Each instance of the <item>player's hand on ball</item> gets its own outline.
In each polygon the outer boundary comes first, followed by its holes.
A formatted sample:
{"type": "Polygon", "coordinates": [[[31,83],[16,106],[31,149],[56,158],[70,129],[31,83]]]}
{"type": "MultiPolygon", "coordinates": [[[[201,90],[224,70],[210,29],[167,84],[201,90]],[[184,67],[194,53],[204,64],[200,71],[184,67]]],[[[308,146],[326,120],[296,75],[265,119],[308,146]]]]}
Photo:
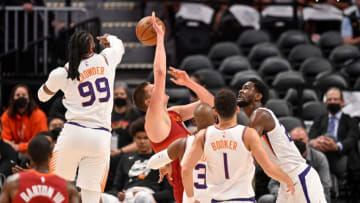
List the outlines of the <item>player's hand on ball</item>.
{"type": "Polygon", "coordinates": [[[191,80],[187,73],[186,72],[186,71],[181,70],[173,68],[174,67],[169,67],[170,70],[167,72],[175,78],[173,78],[170,79],[171,81],[178,85],[184,86],[191,80]]]}
{"type": "Polygon", "coordinates": [[[164,32],[161,25],[157,23],[155,15],[155,12],[152,12],[152,23],[153,27],[156,32],[158,37],[163,38],[164,38],[164,32]]]}

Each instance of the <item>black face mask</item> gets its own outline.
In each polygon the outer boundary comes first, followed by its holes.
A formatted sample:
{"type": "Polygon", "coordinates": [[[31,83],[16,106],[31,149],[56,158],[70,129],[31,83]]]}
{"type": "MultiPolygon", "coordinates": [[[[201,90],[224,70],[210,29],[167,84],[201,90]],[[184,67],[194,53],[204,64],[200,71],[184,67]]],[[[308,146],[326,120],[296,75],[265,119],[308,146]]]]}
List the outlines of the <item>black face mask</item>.
{"type": "Polygon", "coordinates": [[[17,107],[17,109],[26,107],[26,106],[28,102],[26,98],[22,97],[19,98],[14,101],[14,105],[16,109],[17,107]]]}
{"type": "Polygon", "coordinates": [[[59,135],[62,129],[63,128],[55,128],[50,131],[51,135],[52,138],[54,142],[56,142],[59,135]]]}
{"type": "Polygon", "coordinates": [[[300,151],[301,155],[305,152],[307,148],[306,143],[302,142],[304,141],[295,140],[294,143],[298,149],[300,151]]]}
{"type": "Polygon", "coordinates": [[[114,100],[114,104],[119,107],[122,107],[126,105],[127,104],[127,100],[124,98],[117,98],[115,99],[114,100]]]}
{"type": "Polygon", "coordinates": [[[340,104],[336,104],[332,103],[331,104],[327,104],[327,108],[328,110],[331,114],[335,114],[340,111],[341,107],[340,104]]]}

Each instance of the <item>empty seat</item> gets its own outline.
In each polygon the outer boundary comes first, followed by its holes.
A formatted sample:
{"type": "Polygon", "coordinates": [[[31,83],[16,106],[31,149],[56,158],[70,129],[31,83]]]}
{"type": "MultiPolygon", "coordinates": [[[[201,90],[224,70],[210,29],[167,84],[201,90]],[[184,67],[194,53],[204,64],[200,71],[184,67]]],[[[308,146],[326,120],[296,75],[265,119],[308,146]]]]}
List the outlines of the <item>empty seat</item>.
{"type": "Polygon", "coordinates": [[[319,57],[312,57],[307,59],[301,64],[300,69],[300,71],[303,75],[308,84],[312,84],[312,83],[315,79],[315,78],[319,73],[324,72],[332,71],[333,68],[331,64],[327,59],[319,57]]]}
{"type": "Polygon", "coordinates": [[[241,52],[239,48],[235,43],[231,42],[220,42],[211,47],[208,56],[212,63],[216,69],[220,66],[221,62],[226,58],[230,56],[239,55],[241,55],[241,52]]]}
{"type": "Polygon", "coordinates": [[[309,40],[305,33],[297,30],[290,30],[283,33],[282,33],[277,42],[277,45],[282,53],[286,56],[289,54],[292,48],[300,44],[305,44],[309,43],[309,40]]]}
{"type": "Polygon", "coordinates": [[[359,49],[355,46],[351,45],[342,45],[340,46],[335,48],[330,54],[329,58],[333,63],[335,67],[335,69],[339,70],[345,65],[353,60],[357,59],[360,57],[360,53],[359,49]]]}
{"type": "Polygon", "coordinates": [[[190,94],[188,89],[186,88],[166,88],[166,93],[169,97],[169,102],[168,102],[171,107],[171,105],[184,104],[190,101],[190,94]]]}
{"type": "Polygon", "coordinates": [[[344,76],[343,77],[340,73],[334,72],[323,72],[325,73],[320,73],[316,78],[313,84],[316,88],[317,88],[323,93],[326,91],[331,87],[337,87],[341,89],[345,89],[348,88],[349,85],[344,76]]]}
{"type": "Polygon", "coordinates": [[[354,62],[347,65],[343,68],[342,67],[341,72],[346,73],[349,77],[351,85],[352,84],[354,83],[357,78],[359,78],[360,74],[360,61],[358,60],[354,62]]]}
{"type": "Polygon", "coordinates": [[[317,117],[323,114],[326,114],[327,112],[327,110],[325,104],[321,102],[317,101],[311,101],[304,103],[302,108],[302,112],[301,116],[303,120],[310,121],[312,121],[317,117]]]}
{"type": "Polygon", "coordinates": [[[241,34],[236,42],[241,49],[245,56],[246,55],[247,56],[254,45],[264,42],[270,42],[270,37],[268,33],[264,31],[260,30],[246,30],[241,34]]]}
{"type": "MultiPolygon", "coordinates": [[[[166,88],[180,88],[183,86],[179,86],[174,83],[169,79],[173,77],[169,74],[166,74],[166,88]]],[[[147,81],[151,83],[154,83],[154,73],[152,72],[150,72],[147,78],[147,81]]]]}
{"type": "Polygon", "coordinates": [[[233,78],[230,83],[230,87],[234,90],[237,91],[241,89],[242,88],[243,84],[245,84],[249,79],[254,78],[258,79],[262,81],[262,79],[258,73],[254,71],[250,70],[251,71],[245,71],[237,73],[233,78]]]}
{"type": "Polygon", "coordinates": [[[353,90],[360,91],[360,78],[358,78],[355,82],[354,87],[353,85],[353,90]]]}
{"type": "Polygon", "coordinates": [[[248,118],[246,114],[241,110],[237,115],[237,120],[238,124],[245,125],[245,126],[248,125],[248,118]]]}
{"type": "MultiPolygon", "coordinates": [[[[298,91],[296,89],[292,88],[290,88],[287,92],[284,98],[284,100],[288,101],[288,102],[294,106],[298,103],[300,99],[300,95],[298,95],[298,91]]],[[[301,98],[303,103],[305,103],[311,101],[317,101],[319,100],[317,95],[315,91],[311,89],[305,89],[302,91],[302,95],[301,98]]]]}
{"type": "Polygon", "coordinates": [[[301,63],[305,61],[307,59],[311,57],[322,57],[322,55],[321,51],[318,47],[308,44],[300,44],[302,45],[298,45],[291,50],[289,55],[288,58],[290,63],[291,63],[294,70],[299,70],[301,63]]]}
{"type": "Polygon", "coordinates": [[[282,58],[278,57],[274,56],[276,57],[270,57],[265,60],[261,65],[258,72],[267,83],[270,84],[274,78],[278,73],[291,70],[291,66],[289,62],[286,60],[282,58]]]}
{"type": "Polygon", "coordinates": [[[283,117],[279,118],[280,123],[283,125],[288,132],[292,132],[290,131],[297,127],[304,127],[304,123],[298,118],[297,117],[287,116],[288,117],[283,117]]]}
{"type": "Polygon", "coordinates": [[[195,74],[199,75],[200,76],[204,79],[205,87],[209,89],[217,89],[221,88],[225,86],[225,82],[223,76],[217,71],[209,69],[203,69],[195,72],[195,74]]]}
{"type": "Polygon", "coordinates": [[[299,72],[293,71],[288,71],[286,72],[281,72],[277,74],[272,84],[273,87],[278,90],[287,90],[290,88],[301,88],[304,86],[305,82],[305,81],[303,77],[299,72]]]}
{"type": "Polygon", "coordinates": [[[275,45],[271,43],[265,42],[266,43],[261,43],[254,46],[251,50],[248,56],[249,60],[251,64],[254,69],[258,69],[261,64],[266,58],[274,56],[281,56],[281,54],[279,50],[275,45]]]}
{"type": "Polygon", "coordinates": [[[192,55],[190,56],[186,56],[188,57],[184,58],[180,65],[180,69],[185,70],[188,74],[192,74],[194,72],[198,70],[205,69],[213,69],[212,63],[211,62],[207,56],[203,55],[192,55]]]}
{"type": "Polygon", "coordinates": [[[291,105],[284,100],[278,99],[269,99],[267,103],[264,106],[267,108],[271,109],[277,117],[281,117],[292,116],[292,109],[291,105]]]}
{"type": "Polygon", "coordinates": [[[329,56],[331,52],[334,48],[343,44],[343,39],[340,32],[336,31],[329,31],[324,33],[320,36],[319,43],[319,47],[320,47],[322,51],[324,56],[327,57],[329,56]]]}
{"type": "Polygon", "coordinates": [[[238,72],[249,70],[251,69],[251,66],[247,59],[248,58],[246,58],[242,56],[231,56],[227,58],[221,63],[219,70],[220,73],[222,73],[225,79],[227,84],[228,84],[234,75],[238,72]]]}

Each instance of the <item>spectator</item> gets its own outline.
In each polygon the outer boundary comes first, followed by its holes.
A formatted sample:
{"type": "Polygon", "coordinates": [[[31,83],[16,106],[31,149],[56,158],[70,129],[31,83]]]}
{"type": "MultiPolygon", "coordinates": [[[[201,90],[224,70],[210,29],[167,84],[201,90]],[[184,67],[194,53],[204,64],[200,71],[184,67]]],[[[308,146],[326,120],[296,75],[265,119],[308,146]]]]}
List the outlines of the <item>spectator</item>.
{"type": "Polygon", "coordinates": [[[6,111],[2,114],[1,119],[3,126],[3,130],[1,135],[4,141],[8,143],[17,151],[22,152],[26,152],[29,141],[39,132],[48,130],[46,121],[47,119],[45,113],[39,109],[30,91],[29,87],[23,84],[19,84],[13,88],[10,97],[9,106],[6,111]]]}
{"type": "MultiPolygon", "coordinates": [[[[166,181],[158,184],[159,173],[158,170],[152,170],[147,168],[147,164],[150,158],[153,154],[152,147],[144,129],[145,120],[144,118],[140,118],[131,124],[130,129],[131,136],[133,136],[137,147],[137,151],[133,153],[127,154],[122,157],[118,165],[114,181],[114,186],[110,193],[118,197],[118,200],[122,202],[129,202],[143,192],[151,194],[150,201],[152,197],[158,202],[170,202],[172,199],[172,191],[169,184],[166,181]]],[[[141,201],[145,203],[149,201],[141,201]]]]}
{"type": "Polygon", "coordinates": [[[341,111],[344,105],[343,95],[340,89],[336,88],[330,88],[326,93],[326,102],[328,113],[320,116],[314,120],[314,123],[311,127],[309,135],[311,146],[320,151],[324,152],[328,159],[330,166],[330,171],[333,172],[337,162],[339,160],[344,156],[348,156],[348,169],[354,170],[359,169],[359,162],[357,159],[356,144],[358,140],[359,130],[357,121],[341,111]]]}
{"type": "Polygon", "coordinates": [[[66,118],[59,114],[51,116],[48,119],[48,127],[49,131],[51,131],[57,128],[63,128],[64,124],[66,120],[64,119],[66,118]]]}
{"type": "Polygon", "coordinates": [[[359,22],[360,12],[359,10],[360,6],[360,0],[356,0],[356,9],[355,9],[351,12],[343,19],[341,27],[341,33],[345,44],[360,45],[360,20],[359,22]]]}
{"type": "Polygon", "coordinates": [[[131,102],[129,92],[128,92],[126,83],[120,82],[116,82],[114,89],[114,107],[112,115],[112,123],[113,135],[115,134],[117,137],[117,149],[112,151],[112,156],[136,151],[136,145],[129,133],[129,127],[131,123],[135,120],[140,117],[140,112],[136,111],[131,102]]]}
{"type": "MultiPolygon", "coordinates": [[[[16,164],[17,160],[17,154],[15,150],[8,144],[5,142],[0,138],[0,176],[4,175],[6,177],[12,174],[12,170],[11,169],[14,164],[16,164]]],[[[2,130],[2,126],[0,121],[0,134],[2,130]]]]}
{"type": "MultiPolygon", "coordinates": [[[[291,138],[294,140],[295,144],[304,158],[305,158],[307,163],[315,169],[318,173],[320,177],[321,182],[323,186],[326,199],[328,203],[331,203],[330,189],[332,185],[330,175],[329,164],[325,155],[321,152],[309,146],[309,139],[308,135],[306,131],[303,127],[295,127],[290,133],[291,138]]],[[[270,194],[267,194],[259,198],[259,203],[275,203],[277,194],[280,184],[272,178],[268,184],[268,187],[270,194]]]]}

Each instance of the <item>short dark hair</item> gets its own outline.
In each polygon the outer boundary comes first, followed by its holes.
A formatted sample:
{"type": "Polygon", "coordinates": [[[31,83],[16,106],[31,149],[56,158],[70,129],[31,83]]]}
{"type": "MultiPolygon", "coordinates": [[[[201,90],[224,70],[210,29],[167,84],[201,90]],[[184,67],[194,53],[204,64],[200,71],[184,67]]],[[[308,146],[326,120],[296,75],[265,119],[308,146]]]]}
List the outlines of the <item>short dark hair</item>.
{"type": "Polygon", "coordinates": [[[145,128],[144,127],[145,123],[145,119],[146,118],[143,117],[139,118],[130,124],[129,131],[130,131],[130,135],[133,137],[135,137],[136,133],[141,132],[145,132],[145,128]]]}
{"type": "Polygon", "coordinates": [[[145,103],[145,101],[148,97],[148,96],[145,91],[145,87],[151,83],[148,82],[144,82],[140,84],[136,87],[136,88],[133,95],[133,101],[134,103],[137,107],[139,109],[142,111],[146,112],[146,111],[148,107],[145,103]]]}
{"type": "Polygon", "coordinates": [[[63,122],[67,122],[66,121],[65,117],[61,114],[58,113],[52,114],[48,117],[47,122],[48,127],[49,125],[50,124],[52,120],[57,119],[59,119],[63,121],[63,122]]]}
{"type": "Polygon", "coordinates": [[[341,89],[337,87],[330,87],[330,89],[329,87],[325,93],[325,97],[326,96],[328,92],[332,90],[339,91],[340,95],[340,98],[343,102],[344,100],[344,98],[343,93],[341,89]]]}
{"type": "Polygon", "coordinates": [[[236,112],[237,105],[236,96],[234,92],[232,90],[228,89],[222,89],[218,91],[215,96],[215,109],[221,118],[231,118],[236,112]]]}
{"type": "Polygon", "coordinates": [[[30,142],[28,146],[28,152],[32,161],[38,164],[41,163],[47,162],[49,161],[49,157],[51,153],[51,144],[49,140],[43,135],[39,134],[41,135],[36,135],[30,142]]]}
{"type": "Polygon", "coordinates": [[[264,106],[265,105],[269,98],[269,90],[267,86],[266,86],[264,82],[256,78],[252,78],[248,80],[253,83],[254,83],[255,90],[259,93],[263,95],[262,96],[261,102],[264,106]]]}

